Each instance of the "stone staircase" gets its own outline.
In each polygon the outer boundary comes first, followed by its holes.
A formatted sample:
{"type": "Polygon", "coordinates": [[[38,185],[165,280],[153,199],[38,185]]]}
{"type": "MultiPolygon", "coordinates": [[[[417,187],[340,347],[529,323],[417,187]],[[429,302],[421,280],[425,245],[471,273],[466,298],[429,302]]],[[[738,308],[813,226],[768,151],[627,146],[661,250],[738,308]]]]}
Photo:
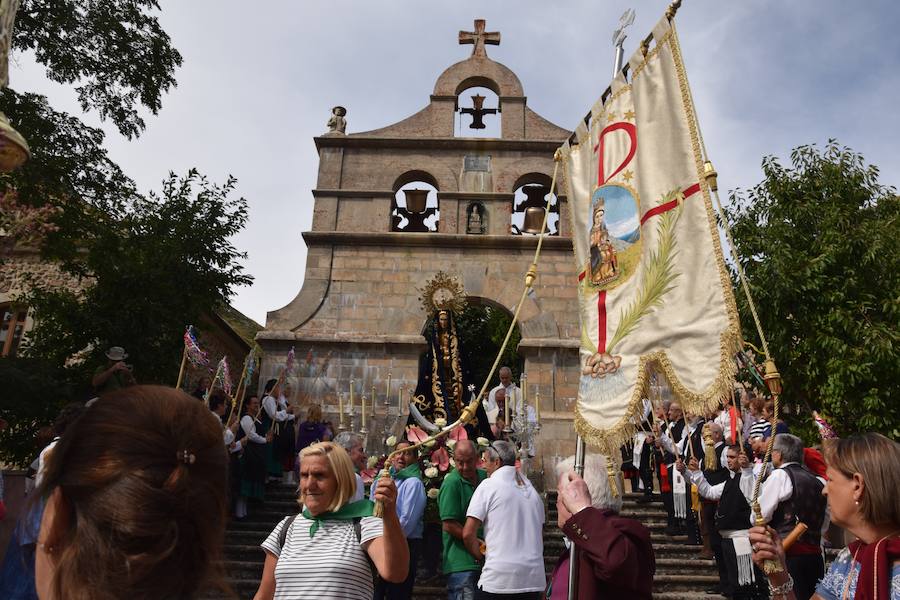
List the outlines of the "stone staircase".
{"type": "MultiPolygon", "coordinates": [[[[700,547],[685,545],[685,536],[668,536],[664,533],[665,513],[660,501],[638,505],[636,494],[626,493],[622,514],[637,519],[650,529],[656,557],[656,574],[654,580],[654,598],[661,600],[684,600],[721,599],[721,596],[709,595],[703,592],[719,582],[713,560],[703,560],[698,557],[700,547]]],[[[226,535],[225,566],[228,582],[241,600],[252,599],[261,577],[264,555],[259,545],[268,535],[281,518],[297,510],[293,486],[269,485],[265,506],[252,510],[245,521],[229,523],[226,535]]],[[[563,547],[562,534],[556,523],[556,492],[549,492],[547,521],[544,536],[545,565],[549,576],[563,547]]],[[[417,584],[414,593],[415,599],[429,599],[446,598],[445,580],[441,577],[423,584],[417,584]]]]}

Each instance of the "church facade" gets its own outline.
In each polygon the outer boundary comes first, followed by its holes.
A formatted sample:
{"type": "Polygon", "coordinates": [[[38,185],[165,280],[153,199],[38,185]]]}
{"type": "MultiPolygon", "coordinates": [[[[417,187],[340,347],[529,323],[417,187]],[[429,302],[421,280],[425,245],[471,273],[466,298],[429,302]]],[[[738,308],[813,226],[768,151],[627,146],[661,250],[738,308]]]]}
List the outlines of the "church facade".
{"type": "MultiPolygon", "coordinates": [[[[484,44],[499,44],[499,34],[484,31],[484,21],[476,21],[475,32],[460,32],[460,43],[473,44],[472,56],[447,68],[438,78],[426,107],[400,122],[373,131],[345,134],[347,110],[336,106],[327,133],[314,139],[320,156],[312,229],[303,233],[308,255],[303,285],[293,302],[268,314],[265,327],[256,337],[264,352],[260,381],[278,375],[292,346],[295,350],[297,367],[289,378],[298,404],[319,403],[336,426],[339,400],[347,407],[352,379],[357,413],[352,422],[357,429],[360,396],[375,394],[374,411],[385,432],[406,393],[415,387],[419,358],[426,346],[422,333],[428,319],[420,298],[423,285],[440,270],[453,275],[464,285],[469,301],[515,311],[537,241],[534,224],[542,209],[554,169],[553,153],[571,134],[530,110],[521,80],[508,68],[488,57],[484,44]],[[499,137],[470,137],[453,129],[458,118],[476,129],[496,113],[500,121],[499,137]],[[485,97],[464,95],[471,88],[489,89],[497,106],[485,106],[485,97]]],[[[572,454],[575,440],[571,417],[579,379],[578,349],[580,336],[572,247],[565,196],[559,193],[551,211],[551,235],[545,236],[536,282],[521,311],[519,354],[524,358],[530,405],[539,390],[542,428],[537,448],[549,473],[553,457],[572,454]]],[[[556,188],[563,190],[561,168],[556,188]]]]}

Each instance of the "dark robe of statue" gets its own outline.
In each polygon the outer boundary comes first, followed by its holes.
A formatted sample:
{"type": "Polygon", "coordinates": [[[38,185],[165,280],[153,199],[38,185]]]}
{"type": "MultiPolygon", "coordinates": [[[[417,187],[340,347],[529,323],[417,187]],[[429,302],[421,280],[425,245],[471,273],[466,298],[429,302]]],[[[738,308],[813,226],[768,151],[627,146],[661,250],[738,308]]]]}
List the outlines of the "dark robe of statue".
{"type": "MultiPolygon", "coordinates": [[[[433,424],[439,419],[444,419],[447,425],[458,419],[462,410],[471,400],[473,393],[467,388],[471,384],[475,384],[467,367],[467,362],[462,343],[457,334],[455,321],[450,311],[439,311],[433,318],[425,334],[428,344],[428,349],[420,359],[418,380],[413,400],[421,414],[433,424]]],[[[480,402],[476,414],[477,424],[467,424],[466,429],[471,439],[481,436],[493,441],[490,424],[480,402]]],[[[417,424],[414,418],[411,414],[407,424],[417,424]]]]}

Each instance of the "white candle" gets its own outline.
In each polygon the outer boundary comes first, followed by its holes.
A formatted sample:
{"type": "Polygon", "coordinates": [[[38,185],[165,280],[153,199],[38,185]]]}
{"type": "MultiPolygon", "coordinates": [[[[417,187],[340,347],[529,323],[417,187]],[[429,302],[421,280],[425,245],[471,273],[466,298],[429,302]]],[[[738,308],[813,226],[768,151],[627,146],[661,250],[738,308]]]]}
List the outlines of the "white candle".
{"type": "Polygon", "coordinates": [[[361,395],[361,429],[366,429],[366,399],[365,395],[361,395]]]}
{"type": "Polygon", "coordinates": [[[371,404],[372,412],[372,416],[374,417],[376,413],[376,405],[375,407],[376,399],[376,388],[374,383],[373,382],[371,389],[371,398],[372,406],[371,404]]]}
{"type": "Polygon", "coordinates": [[[402,415],[403,392],[403,385],[402,385],[398,387],[398,415],[402,415]]]}
{"type": "Polygon", "coordinates": [[[353,412],[354,394],[354,380],[350,379],[349,403],[349,413],[352,417],[353,412]]]}
{"type": "Polygon", "coordinates": [[[537,385],[535,385],[535,404],[536,422],[539,423],[540,421],[540,393],[539,389],[537,385]]]}
{"type": "Polygon", "coordinates": [[[385,403],[389,402],[389,399],[391,394],[392,372],[389,371],[388,379],[387,381],[385,399],[385,403]]]}
{"type": "Polygon", "coordinates": [[[518,409],[522,411],[523,417],[527,423],[527,374],[522,372],[521,379],[521,391],[522,395],[521,402],[521,407],[518,409]]]}
{"type": "Polygon", "coordinates": [[[339,414],[339,419],[340,427],[343,428],[344,426],[344,415],[343,394],[338,392],[339,414]]]}

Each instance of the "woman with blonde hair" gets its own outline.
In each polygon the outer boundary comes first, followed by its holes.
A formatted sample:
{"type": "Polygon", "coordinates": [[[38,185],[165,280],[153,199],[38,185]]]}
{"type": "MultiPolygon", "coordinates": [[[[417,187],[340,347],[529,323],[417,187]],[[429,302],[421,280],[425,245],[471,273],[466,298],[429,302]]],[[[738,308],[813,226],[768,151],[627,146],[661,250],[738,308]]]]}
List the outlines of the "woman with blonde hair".
{"type": "Polygon", "coordinates": [[[372,572],[373,567],[382,579],[392,582],[401,582],[407,577],[409,558],[407,544],[396,510],[397,489],[390,478],[379,479],[372,497],[384,504],[384,516],[380,519],[372,516],[373,504],[370,500],[349,501],[355,493],[356,479],[350,457],[342,447],[330,442],[318,442],[300,451],[300,483],[298,503],[303,508],[301,513],[284,518],[262,544],[266,557],[262,579],[254,600],[284,600],[300,598],[371,600],[374,590],[372,572]]]}
{"type": "MultiPolygon", "coordinates": [[[[866,433],[842,439],[827,440],[824,449],[828,480],[823,492],[827,497],[832,520],[858,538],[840,553],[816,588],[813,600],[900,600],[900,487],[900,444],[876,433],[866,433]]],[[[773,560],[785,564],[782,541],[774,530],[768,527],[753,527],[750,532],[754,561],[762,568],[764,560],[773,560]]],[[[768,574],[772,600],[795,600],[790,577],[784,567],[781,572],[768,574]]]]}

